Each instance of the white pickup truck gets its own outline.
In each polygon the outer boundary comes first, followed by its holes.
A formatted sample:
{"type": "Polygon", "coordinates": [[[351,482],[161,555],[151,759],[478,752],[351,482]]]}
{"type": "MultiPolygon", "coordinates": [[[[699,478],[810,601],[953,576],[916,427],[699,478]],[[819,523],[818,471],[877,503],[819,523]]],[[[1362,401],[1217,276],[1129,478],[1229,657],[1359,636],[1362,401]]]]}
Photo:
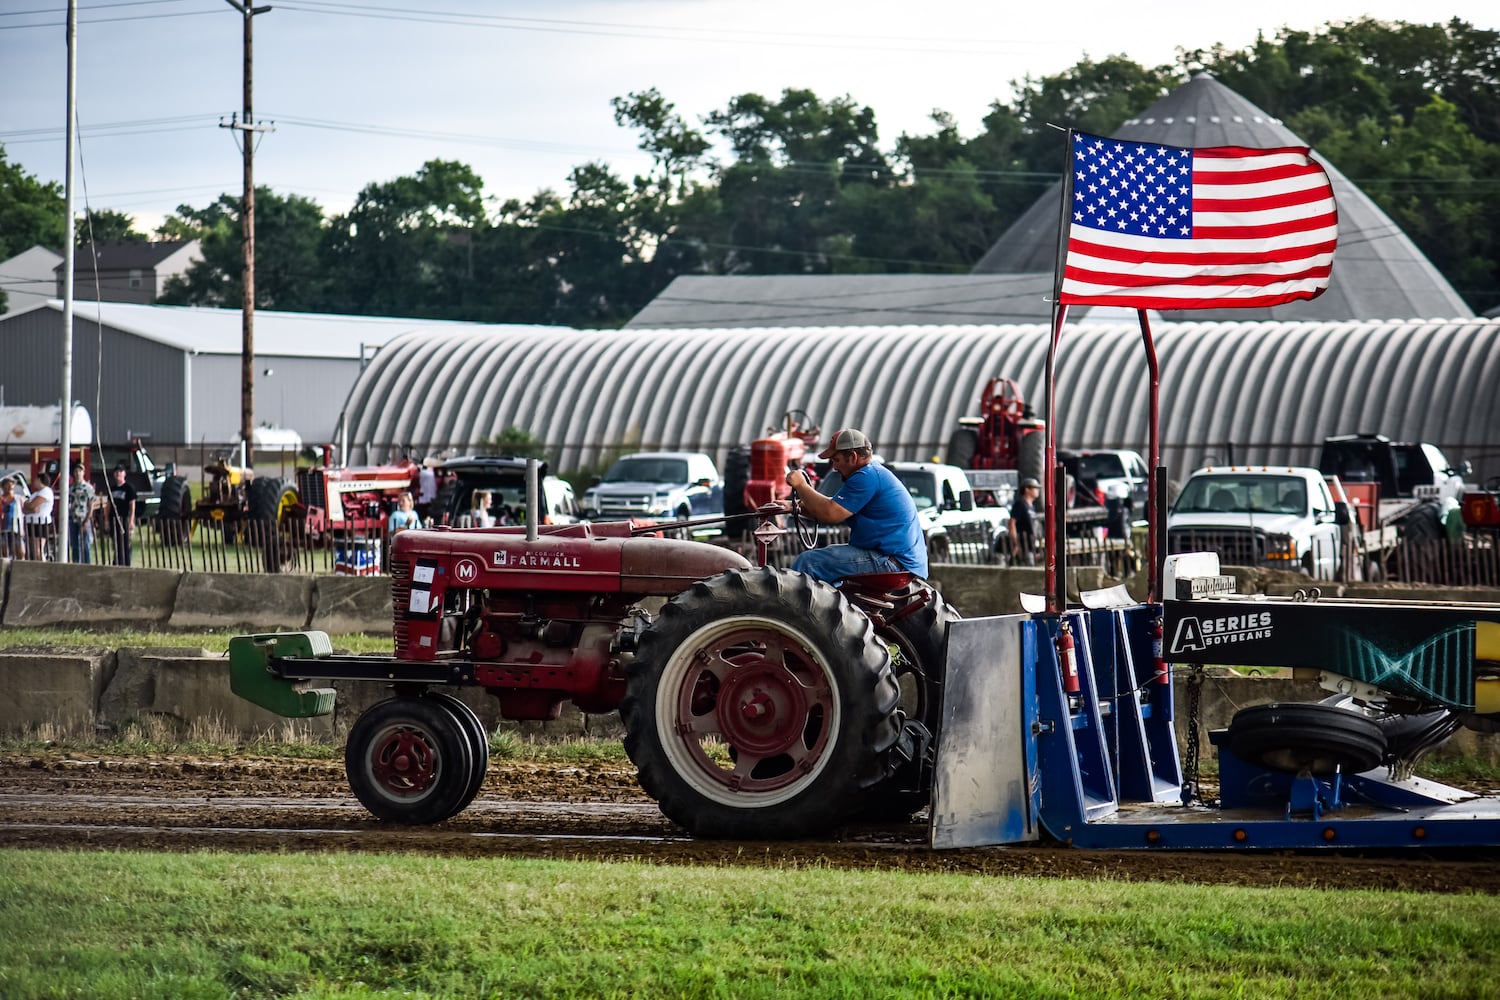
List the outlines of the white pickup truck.
{"type": "Polygon", "coordinates": [[[1353,524],[1347,503],[1337,505],[1322,472],[1310,467],[1227,466],[1199,469],[1187,480],[1170,511],[1167,523],[1169,552],[1215,551],[1224,565],[1283,568],[1321,579],[1343,579],[1353,524]]]}

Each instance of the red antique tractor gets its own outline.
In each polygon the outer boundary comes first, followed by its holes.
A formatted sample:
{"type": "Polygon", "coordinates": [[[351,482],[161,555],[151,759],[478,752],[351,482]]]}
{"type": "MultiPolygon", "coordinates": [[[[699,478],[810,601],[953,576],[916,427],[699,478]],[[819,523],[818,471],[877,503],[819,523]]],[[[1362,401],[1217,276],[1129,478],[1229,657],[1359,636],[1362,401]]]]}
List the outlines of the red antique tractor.
{"type": "Polygon", "coordinates": [[[821,427],[812,424],[807,414],[799,410],[786,412],[780,429],[752,442],[750,446],[748,478],[744,490],[744,501],[747,510],[754,510],[770,502],[785,499],[791,495],[791,490],[784,480],[789,469],[802,467],[815,454],[821,427]]]}
{"type": "Polygon", "coordinates": [[[278,477],[256,476],[244,487],[245,517],[259,525],[274,525],[276,530],[265,530],[262,541],[268,571],[276,572],[294,561],[298,550],[304,546],[326,544],[369,552],[373,561],[367,568],[378,568],[377,554],[389,516],[401,494],[417,490],[419,466],[406,456],[383,466],[344,467],[333,464],[333,448],[323,448],[321,465],[297,469],[295,484],[278,477]]]}
{"type": "Polygon", "coordinates": [[[1042,479],[1045,421],[1035,417],[1026,403],[1016,382],[1009,377],[992,377],[986,384],[981,396],[979,417],[961,417],[960,425],[950,437],[946,459],[948,463],[965,469],[988,470],[1016,470],[1020,478],[1042,479]]]}
{"type": "Polygon", "coordinates": [[[391,696],[361,714],[348,735],[345,766],[352,791],[374,815],[395,823],[426,824],[450,817],[473,800],[488,766],[488,739],[474,711],[449,692],[474,685],[495,697],[505,719],[555,719],[566,700],[589,712],[620,711],[640,781],[668,817],[699,836],[764,839],[808,836],[859,815],[906,816],[927,804],[931,780],[931,745],[940,703],[940,663],[946,625],[957,616],[927,584],[901,573],[850,579],[839,589],[796,573],[751,564],[730,549],[687,540],[648,537],[625,521],[523,527],[408,531],[395,536],[391,564],[395,656],[334,657],[322,632],[239,636],[231,642],[232,687],[241,696],[288,717],[330,713],[333,691],[307,689],[305,677],[363,679],[389,684],[391,696]]]}

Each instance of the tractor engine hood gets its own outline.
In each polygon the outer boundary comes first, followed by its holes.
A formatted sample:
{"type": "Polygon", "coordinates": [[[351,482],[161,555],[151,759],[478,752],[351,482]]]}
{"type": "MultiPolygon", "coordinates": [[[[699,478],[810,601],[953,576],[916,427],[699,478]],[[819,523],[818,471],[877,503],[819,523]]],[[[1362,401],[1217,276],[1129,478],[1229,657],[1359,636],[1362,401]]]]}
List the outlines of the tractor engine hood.
{"type": "Polygon", "coordinates": [[[440,584],[445,587],[486,588],[667,596],[678,594],[694,582],[728,570],[749,569],[749,561],[730,549],[699,542],[651,537],[629,537],[627,526],[581,524],[558,526],[561,530],[544,531],[535,541],[528,541],[522,528],[460,530],[411,530],[398,533],[393,540],[393,562],[410,565],[413,578],[447,576],[440,584]]]}

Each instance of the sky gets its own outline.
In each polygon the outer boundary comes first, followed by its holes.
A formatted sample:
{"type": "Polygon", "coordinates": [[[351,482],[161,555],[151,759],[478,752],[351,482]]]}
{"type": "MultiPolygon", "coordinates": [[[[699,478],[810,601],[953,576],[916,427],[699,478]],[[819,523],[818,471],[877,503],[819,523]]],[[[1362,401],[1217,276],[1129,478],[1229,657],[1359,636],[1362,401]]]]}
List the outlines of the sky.
{"type": "MultiPolygon", "coordinates": [[[[1061,73],[1082,59],[1122,54],[1146,65],[1171,63],[1178,48],[1244,48],[1284,27],[1306,30],[1361,16],[1434,24],[1456,16],[1480,28],[1498,27],[1492,1],[1448,0],[1441,8],[1387,0],[1261,0],[1255,3],[1031,3],[889,0],[552,0],[548,3],[418,0],[275,0],[253,19],[253,115],[267,130],[255,134],[255,184],[315,201],[329,214],[347,211],[363,187],[414,174],[430,159],[456,160],[475,168],[491,198],[528,198],[544,187],[565,193],[571,168],[594,160],[629,178],[650,168],[632,130],[615,124],[610,99],[655,87],[692,125],[747,91],[775,98],[786,88],[809,88],[825,101],[844,95],[873,109],[886,150],[903,134],[931,134],[934,108],[950,113],[965,137],[976,134],[990,105],[1013,99],[1012,81],[1061,73]]],[[[124,211],[146,233],[182,204],[200,208],[243,189],[239,131],[219,127],[243,109],[243,16],[225,0],[79,0],[76,50],[78,143],[73,196],[77,209],[124,211]]],[[[8,160],[42,181],[64,182],[67,63],[65,1],[0,0],[0,143],[8,160]]]]}

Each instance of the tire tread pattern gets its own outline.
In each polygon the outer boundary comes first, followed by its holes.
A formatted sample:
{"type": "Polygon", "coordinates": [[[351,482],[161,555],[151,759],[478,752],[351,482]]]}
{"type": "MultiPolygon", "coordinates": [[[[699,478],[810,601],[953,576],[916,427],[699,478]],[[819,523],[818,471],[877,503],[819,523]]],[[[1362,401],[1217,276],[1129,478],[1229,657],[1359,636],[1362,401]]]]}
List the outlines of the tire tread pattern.
{"type": "Polygon", "coordinates": [[[855,815],[858,795],[885,776],[884,757],[900,736],[898,706],[900,693],[885,646],[876,638],[871,623],[837,589],[798,573],[766,567],[726,572],[696,583],[664,605],[657,620],[642,633],[620,711],[626,727],[625,748],[638,770],[639,782],[667,817],[701,838],[786,839],[818,834],[855,815]],[[775,807],[758,807],[748,797],[744,808],[708,801],[676,772],[661,742],[672,735],[656,732],[655,712],[660,674],[675,652],[702,628],[721,618],[748,613],[795,625],[817,643],[835,673],[842,700],[843,727],[826,748],[827,764],[803,791],[775,807]]]}

